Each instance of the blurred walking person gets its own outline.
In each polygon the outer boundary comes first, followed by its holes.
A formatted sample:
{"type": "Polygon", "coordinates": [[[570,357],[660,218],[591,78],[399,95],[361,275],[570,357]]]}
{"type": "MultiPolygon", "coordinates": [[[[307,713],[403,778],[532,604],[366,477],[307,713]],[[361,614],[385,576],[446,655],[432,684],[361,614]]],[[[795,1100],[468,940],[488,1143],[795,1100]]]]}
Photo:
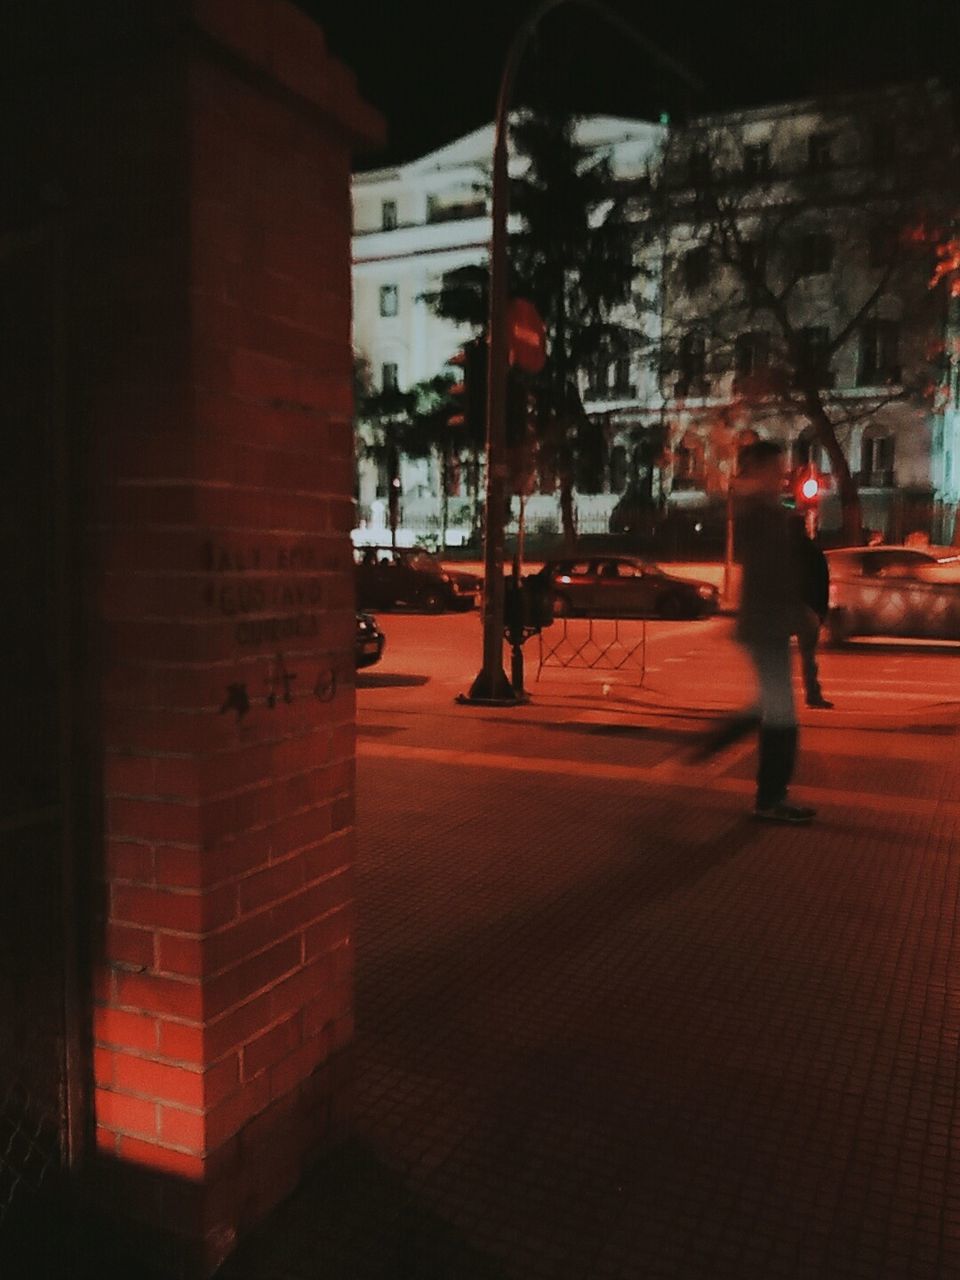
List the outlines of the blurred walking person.
{"type": "Polygon", "coordinates": [[[759,727],[759,756],[754,816],[760,820],[787,823],[809,823],[816,811],[789,803],[788,794],[796,756],[798,730],[791,675],[790,643],[792,635],[804,636],[800,642],[806,680],[812,674],[807,694],[822,697],[816,672],[815,647],[819,621],[815,611],[821,595],[812,592],[813,608],[805,602],[804,552],[797,539],[806,535],[781,502],[784,473],[782,448],[773,441],[759,441],[741,450],[734,508],[735,547],[742,569],[741,599],[735,635],[749,654],[757,679],[758,696],[756,704],[723,721],[701,741],[693,760],[704,760],[759,727]]]}
{"type": "Polygon", "coordinates": [[[805,607],[792,516],[781,504],[784,469],[782,448],[773,441],[757,441],[741,451],[734,511],[735,544],[742,569],[742,584],[736,634],[750,657],[757,678],[759,714],[759,756],[754,816],[761,820],[794,824],[811,822],[816,811],[789,803],[788,790],[793,775],[798,735],[791,674],[790,641],[803,624],[805,607]]]}

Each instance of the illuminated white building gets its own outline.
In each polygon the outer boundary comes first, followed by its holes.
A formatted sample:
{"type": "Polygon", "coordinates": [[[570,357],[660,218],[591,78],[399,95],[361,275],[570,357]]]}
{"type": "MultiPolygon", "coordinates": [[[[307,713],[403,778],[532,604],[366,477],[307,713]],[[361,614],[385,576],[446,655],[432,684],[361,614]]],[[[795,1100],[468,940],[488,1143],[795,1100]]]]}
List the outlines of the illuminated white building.
{"type": "MultiPolygon", "coordinates": [[[[495,134],[491,124],[405,165],[356,174],[353,181],[354,236],[353,240],[354,348],[368,364],[374,386],[407,388],[440,372],[471,332],[436,316],[422,296],[438,287],[445,272],[486,261],[491,229],[489,201],[486,195],[495,134]]],[[[580,144],[609,155],[616,178],[639,178],[657,159],[667,131],[664,125],[607,117],[589,117],[580,122],[576,137],[580,144]]],[[[419,533],[438,516],[438,469],[432,462],[404,459],[400,475],[404,524],[419,533]]],[[[646,366],[611,371],[612,385],[601,406],[607,410],[626,403],[633,408],[658,392],[646,366]]],[[[373,463],[360,458],[358,502],[361,518],[381,526],[385,518],[386,479],[373,463]]],[[[606,528],[606,518],[617,495],[580,494],[578,501],[581,523],[606,528]]],[[[557,501],[553,493],[532,496],[528,508],[531,524],[556,522],[557,501]]],[[[466,504],[465,484],[452,498],[453,524],[466,504]]]]}
{"type": "MultiPolygon", "coordinates": [[[[724,419],[782,439],[799,456],[807,457],[809,426],[803,417],[752,405],[746,417],[738,383],[749,355],[742,334],[727,333],[727,363],[712,358],[708,342],[690,376],[664,375],[665,334],[695,320],[716,281],[709,268],[699,282],[688,273],[697,230],[678,215],[658,239],[639,239],[634,304],[619,318],[644,338],[635,357],[596,371],[583,385],[586,407],[598,424],[597,447],[588,465],[577,468],[576,505],[580,532],[606,533],[616,504],[644,479],[651,496],[679,508],[703,506],[716,496],[716,468],[709,465],[715,423],[724,419]],[[662,431],[668,451],[656,470],[646,467],[642,430],[654,424],[662,431]]],[[[449,270],[486,261],[490,230],[487,189],[493,142],[490,125],[410,163],[354,176],[354,347],[367,362],[374,385],[405,388],[439,373],[470,333],[436,316],[423,300],[449,270]]],[[[861,485],[864,524],[900,535],[936,504],[953,507],[960,496],[960,367],[955,358],[949,384],[937,400],[889,396],[904,372],[921,368],[927,351],[943,334],[943,305],[928,289],[929,273],[894,280],[865,324],[850,332],[831,364],[830,387],[834,407],[891,397],[876,411],[839,432],[841,444],[861,485]]],[[[795,176],[816,163],[838,171],[863,172],[906,137],[909,117],[899,113],[901,137],[871,136],[870,151],[851,122],[869,98],[858,94],[831,104],[798,102],[702,117],[683,128],[604,117],[585,118],[578,127],[578,141],[608,154],[616,177],[633,179],[718,130],[733,142],[741,180],[768,194],[777,180],[781,197],[795,176]]],[[[824,256],[797,285],[795,322],[805,329],[836,333],[876,274],[869,247],[853,233],[836,201],[811,220],[809,243],[824,256]]],[[[438,466],[406,458],[401,469],[402,515],[410,539],[437,527],[440,504],[438,466]]],[[[360,518],[381,528],[386,524],[386,476],[361,453],[358,500],[360,518]]],[[[558,528],[558,500],[550,482],[527,500],[529,528],[558,528]]],[[[468,497],[463,483],[449,498],[450,524],[463,533],[468,497]]],[[[835,500],[828,498],[823,511],[827,526],[838,521],[835,500]]],[[[879,102],[899,102],[894,89],[874,95],[879,102]]],[[[638,204],[638,225],[647,216],[638,204]]]]}

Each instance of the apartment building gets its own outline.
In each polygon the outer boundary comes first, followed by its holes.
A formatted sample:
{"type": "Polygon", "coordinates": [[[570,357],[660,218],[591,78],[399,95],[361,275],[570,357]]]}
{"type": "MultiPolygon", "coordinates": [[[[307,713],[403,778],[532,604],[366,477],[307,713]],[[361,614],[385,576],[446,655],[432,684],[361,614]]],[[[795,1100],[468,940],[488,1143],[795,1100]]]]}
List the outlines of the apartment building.
{"type": "MultiPolygon", "coordinates": [[[[929,288],[931,251],[919,235],[954,147],[950,100],[935,84],[701,116],[681,126],[596,117],[580,121],[577,141],[610,157],[614,173],[626,183],[636,179],[637,271],[632,302],[617,319],[636,334],[635,353],[582,372],[582,392],[597,433],[577,468],[576,507],[582,531],[604,532],[633,498],[666,507],[707,509],[719,499],[729,474],[732,441],[745,429],[782,439],[797,462],[812,462],[829,476],[832,462],[811,427],[811,394],[830,424],[860,490],[864,524],[896,537],[953,509],[960,495],[960,357],[944,358],[947,319],[944,292],[929,288]],[[657,175],[651,192],[641,180],[651,170],[657,175]]],[[[434,315],[424,298],[450,269],[485,261],[490,230],[487,183],[494,133],[489,125],[409,164],[354,176],[354,344],[377,386],[406,387],[438,373],[470,333],[434,315]]],[[[440,468],[429,460],[406,460],[401,468],[402,518],[414,537],[437,523],[440,468]]],[[[360,519],[381,527],[385,519],[385,476],[370,459],[360,459],[358,489],[360,519]]],[[[558,525],[558,500],[548,476],[526,503],[530,525],[548,531],[558,525]]],[[[448,497],[455,527],[470,498],[464,469],[448,497]]],[[[828,490],[822,515],[827,528],[840,522],[837,492],[828,490]]]]}

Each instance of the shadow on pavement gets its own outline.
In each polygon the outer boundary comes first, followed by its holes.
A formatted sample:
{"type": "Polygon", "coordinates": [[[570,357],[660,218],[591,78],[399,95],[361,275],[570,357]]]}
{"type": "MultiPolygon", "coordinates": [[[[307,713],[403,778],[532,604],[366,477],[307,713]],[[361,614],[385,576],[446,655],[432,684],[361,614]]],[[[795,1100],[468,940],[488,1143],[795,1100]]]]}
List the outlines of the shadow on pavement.
{"type": "Polygon", "coordinates": [[[588,736],[609,736],[636,737],[651,741],[688,745],[696,735],[689,730],[640,724],[635,725],[618,723],[601,724],[597,723],[580,723],[567,721],[558,723],[549,722],[537,723],[538,728],[588,736]]]}
{"type": "Polygon", "coordinates": [[[356,674],[356,688],[416,687],[426,685],[430,681],[430,676],[398,673],[368,672],[361,671],[356,674]]]}
{"type": "Polygon", "coordinates": [[[505,1280],[506,1274],[500,1261],[470,1245],[456,1228],[418,1200],[400,1175],[383,1164],[374,1151],[356,1140],[334,1152],[301,1186],[298,1191],[241,1245],[217,1276],[222,1280],[293,1280],[458,1280],[505,1280]]]}

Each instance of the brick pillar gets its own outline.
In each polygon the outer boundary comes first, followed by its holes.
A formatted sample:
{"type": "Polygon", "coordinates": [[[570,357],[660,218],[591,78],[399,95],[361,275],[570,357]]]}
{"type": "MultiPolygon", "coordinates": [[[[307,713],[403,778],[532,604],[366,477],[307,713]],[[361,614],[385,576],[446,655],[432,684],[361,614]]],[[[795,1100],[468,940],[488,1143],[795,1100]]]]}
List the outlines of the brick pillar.
{"type": "Polygon", "coordinates": [[[350,75],[327,55],[320,31],[284,0],[188,0],[169,6],[146,5],[136,53],[104,78],[75,138],[80,227],[74,243],[78,362],[93,450],[89,523],[94,570],[90,600],[98,631],[104,842],[99,923],[93,940],[95,1132],[101,1192],[114,1208],[181,1243],[159,1257],[175,1274],[207,1273],[229,1252],[238,1236],[294,1187],[307,1163],[344,1125],[352,1031],[354,780],[352,489],[349,164],[351,145],[377,134],[381,122],[359,100],[350,75]]]}

